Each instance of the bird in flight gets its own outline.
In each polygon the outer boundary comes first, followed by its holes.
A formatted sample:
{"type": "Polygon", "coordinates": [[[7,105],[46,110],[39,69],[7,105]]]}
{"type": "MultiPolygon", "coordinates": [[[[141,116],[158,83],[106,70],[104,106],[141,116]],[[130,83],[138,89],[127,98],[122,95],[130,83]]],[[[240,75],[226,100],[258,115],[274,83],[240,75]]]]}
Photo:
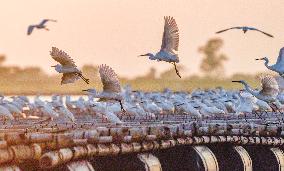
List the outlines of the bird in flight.
{"type": "Polygon", "coordinates": [[[267,57],[256,59],[257,60],[264,60],[265,62],[264,64],[268,69],[278,73],[280,76],[284,78],[284,47],[282,47],[279,52],[279,53],[276,64],[272,65],[269,66],[268,63],[269,63],[269,59],[267,57]]]}
{"type": "Polygon", "coordinates": [[[62,79],[61,80],[61,84],[73,83],[74,82],[80,78],[88,84],[89,84],[89,79],[85,78],[82,74],[82,72],[78,69],[73,60],[67,53],[55,47],[52,47],[52,51],[50,51],[50,54],[54,60],[61,63],[50,67],[55,67],[55,70],[59,73],[63,73],[62,79]]]}
{"type": "Polygon", "coordinates": [[[121,88],[119,80],[117,75],[112,68],[104,64],[99,66],[99,72],[102,84],[103,84],[103,91],[99,93],[97,93],[95,89],[89,89],[83,90],[81,91],[85,91],[97,98],[100,98],[100,101],[112,100],[120,102],[121,110],[125,112],[124,108],[122,103],[123,97],[121,94],[121,88]]]}
{"type": "Polygon", "coordinates": [[[263,31],[253,27],[242,26],[244,27],[232,27],[227,29],[221,30],[215,33],[217,34],[230,30],[235,29],[239,29],[243,31],[245,33],[249,30],[257,31],[262,33],[268,36],[273,38],[273,35],[267,33],[263,31]]]}
{"type": "Polygon", "coordinates": [[[159,52],[154,55],[155,54],[149,53],[138,56],[148,56],[150,60],[164,61],[170,63],[174,65],[175,69],[177,75],[181,78],[181,76],[176,66],[176,63],[179,63],[179,58],[177,53],[179,44],[179,30],[177,26],[176,22],[174,18],[169,16],[164,17],[164,19],[165,23],[164,24],[164,30],[163,35],[161,48],[159,52]]]}
{"type": "Polygon", "coordinates": [[[32,32],[34,28],[40,29],[44,29],[48,31],[50,30],[46,27],[46,23],[49,21],[53,22],[57,22],[57,20],[49,19],[43,19],[39,24],[35,25],[30,25],[28,28],[27,35],[30,35],[32,32]]]}
{"type": "Polygon", "coordinates": [[[245,90],[257,98],[257,99],[262,100],[268,103],[274,105],[277,109],[277,106],[275,106],[274,102],[277,101],[277,96],[279,92],[279,87],[277,82],[273,76],[270,76],[269,75],[261,77],[261,90],[259,91],[252,89],[244,80],[236,81],[231,81],[233,82],[242,83],[245,88],[245,90]]]}

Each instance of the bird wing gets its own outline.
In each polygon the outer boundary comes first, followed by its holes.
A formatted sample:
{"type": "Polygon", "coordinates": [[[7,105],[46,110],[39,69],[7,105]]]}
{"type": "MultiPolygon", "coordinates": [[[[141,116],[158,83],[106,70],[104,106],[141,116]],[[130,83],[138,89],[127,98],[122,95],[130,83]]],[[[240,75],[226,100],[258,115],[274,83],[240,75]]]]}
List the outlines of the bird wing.
{"type": "Polygon", "coordinates": [[[50,51],[50,54],[54,60],[58,62],[62,65],[64,66],[77,67],[75,64],[75,63],[71,57],[65,52],[55,47],[52,47],[52,51],[50,51]]]}
{"type": "Polygon", "coordinates": [[[169,16],[165,16],[167,17],[164,17],[165,22],[164,25],[164,29],[162,41],[161,50],[166,50],[168,52],[173,53],[173,50],[178,51],[179,41],[179,30],[177,26],[176,22],[174,18],[169,16]]]}
{"type": "Polygon", "coordinates": [[[232,27],[230,28],[226,28],[228,29],[221,30],[217,32],[216,33],[216,34],[220,33],[233,29],[242,29],[242,27],[232,27]]]}
{"type": "Polygon", "coordinates": [[[276,65],[280,65],[280,67],[284,67],[284,47],[282,47],[279,52],[279,54],[277,60],[276,65]]]}
{"type": "Polygon", "coordinates": [[[279,87],[277,82],[275,78],[271,76],[267,75],[268,76],[263,76],[261,79],[262,91],[261,89],[260,94],[265,95],[271,96],[275,96],[277,95],[279,91],[279,87]]]}
{"type": "Polygon", "coordinates": [[[284,89],[284,81],[283,77],[279,76],[275,76],[275,78],[278,84],[280,92],[281,90],[281,93],[284,89]]]}
{"type": "Polygon", "coordinates": [[[262,33],[268,36],[273,38],[274,36],[270,34],[258,29],[254,29],[254,30],[262,33]]]}
{"type": "Polygon", "coordinates": [[[28,28],[27,35],[30,35],[32,32],[35,26],[34,25],[30,25],[28,28]]]}
{"type": "Polygon", "coordinates": [[[99,71],[101,79],[103,86],[103,91],[108,92],[114,92],[118,93],[122,91],[121,90],[120,83],[116,74],[112,68],[104,64],[99,66],[99,71]]]}
{"type": "Polygon", "coordinates": [[[39,25],[43,25],[49,21],[57,22],[56,21],[56,20],[47,19],[43,19],[39,24],[39,25]]]}
{"type": "Polygon", "coordinates": [[[63,75],[61,79],[61,84],[64,84],[73,83],[77,80],[81,78],[75,73],[63,73],[63,75]]]}

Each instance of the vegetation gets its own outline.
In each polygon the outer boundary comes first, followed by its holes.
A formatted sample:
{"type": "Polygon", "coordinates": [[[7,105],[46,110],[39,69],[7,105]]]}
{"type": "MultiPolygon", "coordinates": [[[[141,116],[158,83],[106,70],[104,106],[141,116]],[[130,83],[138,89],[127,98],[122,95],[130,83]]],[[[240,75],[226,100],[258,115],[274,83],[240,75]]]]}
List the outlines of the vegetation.
{"type": "MultiPolygon", "coordinates": [[[[191,91],[198,88],[205,89],[220,87],[223,87],[227,89],[238,89],[242,88],[240,84],[231,83],[232,80],[238,80],[242,79],[248,81],[252,85],[256,87],[259,83],[256,75],[236,74],[228,78],[221,78],[217,76],[224,72],[223,64],[228,58],[223,54],[218,53],[223,44],[223,40],[216,38],[208,40],[205,46],[199,48],[199,52],[203,53],[204,55],[200,68],[206,75],[202,77],[196,76],[183,77],[182,79],[178,78],[173,67],[159,75],[158,74],[155,68],[151,68],[144,76],[137,77],[133,79],[121,78],[122,87],[127,84],[131,85],[134,90],[155,91],[161,91],[166,88],[169,88],[176,91],[191,91]]],[[[40,94],[83,94],[82,89],[94,87],[100,91],[102,87],[98,72],[97,66],[89,65],[84,65],[81,69],[85,77],[90,78],[90,84],[86,85],[83,81],[79,80],[73,84],[60,85],[61,78],[61,74],[47,75],[40,67],[33,67],[21,68],[17,66],[6,66],[3,64],[7,58],[3,55],[0,55],[0,89],[3,94],[23,94],[27,95],[40,94]]],[[[184,69],[184,66],[179,65],[178,68],[180,71],[184,69]]]]}
{"type": "Polygon", "coordinates": [[[219,49],[223,46],[223,40],[218,38],[212,38],[214,39],[210,39],[206,44],[206,45],[199,48],[199,52],[204,54],[204,58],[203,59],[200,67],[203,72],[208,76],[215,77],[217,77],[221,75],[221,73],[224,73],[224,69],[223,64],[224,61],[228,60],[227,56],[223,54],[218,54],[219,49]]]}

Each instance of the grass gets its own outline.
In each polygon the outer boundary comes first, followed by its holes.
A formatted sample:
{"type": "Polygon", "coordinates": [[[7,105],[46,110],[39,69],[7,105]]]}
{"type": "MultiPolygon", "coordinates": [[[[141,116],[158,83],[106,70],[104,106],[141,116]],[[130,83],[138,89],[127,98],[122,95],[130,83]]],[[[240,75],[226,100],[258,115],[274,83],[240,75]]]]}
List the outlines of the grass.
{"type": "MultiPolygon", "coordinates": [[[[243,75],[235,75],[234,77],[223,79],[218,79],[207,77],[190,77],[183,79],[154,79],[140,78],[129,80],[124,78],[120,80],[122,85],[130,84],[133,90],[154,91],[161,91],[167,88],[176,91],[191,91],[198,88],[205,89],[220,87],[227,89],[242,89],[243,87],[239,84],[230,82],[233,80],[238,80],[242,79],[247,81],[253,87],[259,86],[259,83],[255,76],[243,75]]],[[[99,79],[89,80],[92,82],[88,85],[80,80],[72,84],[60,85],[60,76],[44,77],[36,77],[20,78],[16,78],[11,79],[11,77],[3,78],[0,81],[0,88],[2,93],[6,95],[16,94],[29,95],[43,94],[47,95],[52,94],[72,94],[76,95],[83,94],[82,89],[92,88],[96,88],[97,90],[101,90],[102,86],[99,79]]]]}

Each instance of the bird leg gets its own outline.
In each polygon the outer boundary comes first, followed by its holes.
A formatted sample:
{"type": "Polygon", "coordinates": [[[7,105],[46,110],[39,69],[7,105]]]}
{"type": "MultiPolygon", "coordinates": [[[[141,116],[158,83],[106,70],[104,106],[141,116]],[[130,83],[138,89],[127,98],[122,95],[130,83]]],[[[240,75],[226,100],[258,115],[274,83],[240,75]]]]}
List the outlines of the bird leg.
{"type": "Polygon", "coordinates": [[[272,108],[273,112],[278,112],[282,114],[282,113],[279,108],[278,108],[276,104],[272,103],[271,103],[270,107],[272,108]],[[273,106],[272,107],[272,105],[273,105],[273,106]],[[276,108],[276,109],[275,110],[275,108],[276,108]]]}
{"type": "Polygon", "coordinates": [[[76,73],[80,78],[88,84],[89,84],[89,79],[85,78],[81,73],[76,73]]]}
{"type": "Polygon", "coordinates": [[[124,113],[126,113],[126,110],[124,108],[121,100],[119,100],[120,105],[121,107],[121,111],[124,113]]]}
{"type": "Polygon", "coordinates": [[[247,122],[247,115],[245,111],[244,113],[244,117],[246,122],[247,122]]]}
{"type": "Polygon", "coordinates": [[[45,27],[44,29],[47,31],[49,31],[49,29],[45,27]]]}
{"type": "Polygon", "coordinates": [[[176,63],[175,62],[171,63],[173,64],[177,75],[181,78],[181,76],[176,66],[176,63]]]}

